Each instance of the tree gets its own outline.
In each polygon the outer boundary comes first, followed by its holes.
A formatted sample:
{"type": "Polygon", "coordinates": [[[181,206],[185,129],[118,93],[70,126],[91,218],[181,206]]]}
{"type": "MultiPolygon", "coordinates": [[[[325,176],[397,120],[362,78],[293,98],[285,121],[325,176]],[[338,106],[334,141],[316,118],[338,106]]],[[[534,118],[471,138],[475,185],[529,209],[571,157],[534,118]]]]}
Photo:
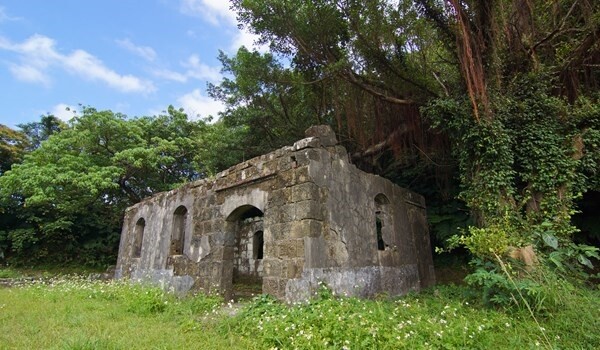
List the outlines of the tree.
{"type": "Polygon", "coordinates": [[[41,117],[39,122],[32,122],[24,124],[19,124],[18,126],[21,130],[29,139],[29,150],[33,150],[39,147],[41,143],[47,139],[53,134],[57,133],[66,128],[67,126],[64,122],[52,115],[48,114],[41,117]]]}
{"type": "Polygon", "coordinates": [[[323,97],[319,87],[311,84],[304,84],[304,78],[290,69],[286,68],[270,54],[261,54],[257,52],[250,52],[243,46],[232,59],[221,51],[219,58],[223,66],[222,72],[233,78],[226,78],[218,85],[209,84],[209,96],[222,101],[228,107],[222,114],[222,122],[225,127],[235,133],[237,137],[228,136],[230,149],[242,153],[242,158],[250,158],[294,142],[303,137],[304,130],[313,124],[331,121],[331,116],[323,102],[323,97]]]}
{"type": "Polygon", "coordinates": [[[0,176],[5,172],[10,169],[12,164],[17,163],[21,160],[29,144],[26,137],[23,133],[14,130],[4,125],[0,124],[0,176]]]}
{"type": "MultiPolygon", "coordinates": [[[[461,194],[481,230],[473,231],[490,236],[479,242],[502,242],[518,246],[532,243],[551,254],[571,246],[574,229],[570,222],[575,198],[591,188],[597,188],[600,154],[598,94],[600,54],[600,4],[587,0],[566,1],[526,0],[369,1],[283,0],[233,0],[232,4],[241,23],[260,36],[261,43],[269,44],[273,52],[287,57],[294,72],[306,78],[302,83],[319,82],[338,122],[338,134],[348,134],[359,146],[355,148],[357,155],[379,154],[386,149],[394,149],[395,159],[426,158],[434,162],[447,144],[431,142],[427,130],[430,122],[450,138],[459,171],[461,194]]],[[[578,261],[589,265],[589,254],[574,247],[578,261]]],[[[501,254],[507,249],[505,245],[491,252],[501,254]]],[[[488,252],[487,257],[493,257],[489,250],[476,248],[474,252],[488,252]]]]}
{"type": "MultiPolygon", "coordinates": [[[[560,245],[569,246],[574,228],[570,222],[575,199],[582,193],[596,186],[599,166],[598,149],[599,111],[597,107],[600,74],[592,68],[600,62],[600,49],[597,38],[600,33],[600,4],[588,1],[451,1],[443,2],[419,1],[423,14],[434,23],[439,36],[449,38],[447,50],[455,56],[461,75],[456,91],[462,93],[434,100],[427,110],[429,115],[453,134],[461,170],[463,189],[462,196],[482,226],[502,226],[512,242],[524,241],[537,243],[539,247],[554,250],[560,245]]],[[[586,257],[579,255],[580,261],[590,265],[586,257]]]]}
{"type": "MultiPolygon", "coordinates": [[[[402,134],[409,134],[403,129],[412,122],[417,112],[415,106],[440,93],[439,86],[428,68],[435,63],[433,52],[436,45],[424,30],[428,24],[418,17],[415,9],[403,3],[397,8],[384,1],[346,1],[342,2],[324,1],[247,1],[237,0],[232,2],[241,23],[260,36],[261,43],[269,44],[272,51],[289,57],[293,68],[303,79],[300,83],[319,84],[324,91],[323,95],[335,114],[339,134],[348,136],[363,150],[386,139],[390,132],[400,129],[402,134]],[[409,22],[416,24],[412,26],[404,25],[409,22]],[[420,54],[412,54],[418,50],[420,54]]],[[[419,132],[409,132],[413,136],[419,132]]]]}
{"type": "MultiPolygon", "coordinates": [[[[448,54],[436,39],[431,27],[410,2],[401,2],[398,8],[385,1],[360,2],[356,1],[247,1],[236,0],[231,3],[242,25],[260,36],[260,42],[270,46],[272,54],[267,54],[271,62],[278,56],[280,69],[257,70],[246,60],[236,58],[234,68],[245,73],[241,79],[234,74],[235,79],[228,82],[229,86],[237,84],[257,87],[257,91],[267,88],[271,91],[280,91],[292,101],[284,110],[295,112],[290,114],[291,124],[308,121],[332,124],[337,131],[338,137],[350,152],[355,163],[364,170],[390,173],[391,168],[421,167],[429,174],[436,174],[437,180],[432,184],[447,194],[449,190],[435,184],[448,183],[452,168],[447,137],[435,130],[430,130],[430,124],[420,116],[419,107],[431,98],[444,94],[445,87],[438,82],[442,71],[458,76],[458,71],[446,62],[448,54]]],[[[249,94],[245,106],[233,106],[225,115],[256,113],[271,116],[276,114],[272,108],[261,108],[257,95],[249,94]]],[[[229,71],[230,62],[224,62],[225,71],[229,71]]],[[[271,101],[261,94],[260,100],[271,101]]],[[[411,183],[414,177],[404,183],[411,183]]]]}
{"type": "Polygon", "coordinates": [[[81,262],[101,264],[114,262],[123,210],[127,207],[154,193],[171,189],[182,182],[191,181],[204,176],[204,170],[195,152],[201,146],[199,137],[205,126],[203,122],[189,121],[184,113],[170,107],[166,115],[129,119],[121,114],[85,107],[81,116],[74,119],[70,127],[52,135],[37,148],[25,156],[24,160],[0,177],[0,199],[3,207],[12,212],[12,216],[3,218],[0,233],[0,244],[10,257],[16,260],[26,258],[30,261],[67,261],[75,259],[81,262]]]}

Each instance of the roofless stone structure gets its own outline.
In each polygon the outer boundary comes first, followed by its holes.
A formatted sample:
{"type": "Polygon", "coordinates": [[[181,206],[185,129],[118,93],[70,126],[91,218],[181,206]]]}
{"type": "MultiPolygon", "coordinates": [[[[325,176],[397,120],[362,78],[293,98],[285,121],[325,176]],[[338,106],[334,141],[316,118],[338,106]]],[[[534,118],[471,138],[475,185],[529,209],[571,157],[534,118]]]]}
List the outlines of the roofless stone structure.
{"type": "Polygon", "coordinates": [[[236,165],[210,178],[187,184],[178,189],[158,194],[126,209],[115,277],[151,281],[180,293],[191,291],[218,292],[231,299],[246,284],[258,286],[258,292],[267,293],[289,302],[305,300],[315,292],[321,281],[336,293],[364,297],[380,294],[399,295],[435,284],[424,198],[381,177],[363,172],[349,162],[346,150],[337,144],[335,135],[329,126],[313,126],[306,131],[307,137],[289,146],[236,165]]]}

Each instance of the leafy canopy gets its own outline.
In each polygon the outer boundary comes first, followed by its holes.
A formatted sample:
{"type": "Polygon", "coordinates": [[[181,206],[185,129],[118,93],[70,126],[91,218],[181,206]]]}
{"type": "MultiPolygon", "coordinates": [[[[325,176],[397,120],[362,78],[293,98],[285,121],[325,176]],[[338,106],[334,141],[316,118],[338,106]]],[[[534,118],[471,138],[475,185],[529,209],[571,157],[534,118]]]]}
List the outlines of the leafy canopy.
{"type": "Polygon", "coordinates": [[[5,251],[11,251],[22,257],[28,256],[43,259],[49,256],[59,260],[69,260],[82,253],[89,262],[108,261],[114,258],[123,209],[154,193],[171,189],[179,184],[203,177],[206,172],[197,155],[197,150],[203,148],[201,135],[207,127],[203,121],[189,121],[184,113],[171,107],[166,115],[128,119],[122,114],[85,107],[81,116],[74,118],[69,126],[54,134],[25,156],[22,163],[14,164],[12,168],[0,177],[0,199],[6,212],[0,218],[3,222],[0,243],[5,251]]]}

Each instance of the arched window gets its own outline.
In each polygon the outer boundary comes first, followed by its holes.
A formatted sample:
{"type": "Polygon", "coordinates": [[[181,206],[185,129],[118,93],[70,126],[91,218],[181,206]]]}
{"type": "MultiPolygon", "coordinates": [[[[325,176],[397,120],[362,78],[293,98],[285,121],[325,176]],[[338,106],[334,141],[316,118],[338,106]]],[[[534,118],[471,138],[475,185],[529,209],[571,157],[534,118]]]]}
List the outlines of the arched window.
{"type": "Polygon", "coordinates": [[[256,259],[263,259],[264,245],[264,241],[263,232],[262,230],[254,233],[253,238],[252,247],[253,245],[253,258],[256,259]]]}
{"type": "Polygon", "coordinates": [[[136,223],[134,231],[133,243],[132,248],[133,246],[133,258],[137,258],[141,256],[142,245],[144,232],[145,228],[145,219],[141,218],[136,222],[136,223]]]}
{"type": "Polygon", "coordinates": [[[387,228],[386,225],[389,225],[388,212],[388,206],[390,202],[386,196],[382,194],[378,194],[375,198],[375,218],[376,226],[377,246],[378,250],[382,251],[386,249],[387,245],[384,239],[384,232],[387,228]]]}
{"type": "Polygon", "coordinates": [[[172,227],[171,238],[170,255],[183,255],[185,236],[185,231],[187,219],[187,208],[184,206],[179,206],[175,211],[173,215],[173,223],[172,227]]]}

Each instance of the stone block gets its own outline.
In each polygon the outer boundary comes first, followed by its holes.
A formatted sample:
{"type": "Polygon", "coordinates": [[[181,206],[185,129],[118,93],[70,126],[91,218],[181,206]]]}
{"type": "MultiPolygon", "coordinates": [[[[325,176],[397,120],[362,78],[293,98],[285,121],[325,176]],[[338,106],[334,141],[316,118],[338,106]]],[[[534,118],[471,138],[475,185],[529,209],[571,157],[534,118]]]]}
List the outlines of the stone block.
{"type": "Polygon", "coordinates": [[[296,243],[295,258],[304,258],[305,254],[305,250],[304,239],[295,239],[296,243]]]}
{"type": "Polygon", "coordinates": [[[324,149],[309,149],[305,151],[305,153],[308,159],[316,162],[320,162],[322,158],[321,153],[326,151],[322,150],[324,149]]]}
{"type": "Polygon", "coordinates": [[[315,184],[311,182],[306,182],[292,187],[292,194],[291,198],[292,202],[297,202],[307,200],[318,200],[319,196],[319,187],[315,184]]]}
{"type": "Polygon", "coordinates": [[[295,205],[291,204],[286,204],[281,207],[279,212],[280,212],[279,222],[282,223],[290,222],[294,220],[295,218],[295,209],[296,211],[295,205]]]}
{"type": "Polygon", "coordinates": [[[289,234],[289,238],[317,237],[321,235],[323,228],[323,224],[321,221],[312,219],[305,219],[303,220],[295,221],[291,224],[291,228],[289,234]]]}
{"type": "Polygon", "coordinates": [[[267,294],[274,295],[274,296],[279,295],[279,278],[273,277],[263,277],[263,293],[267,294]]]}
{"type": "Polygon", "coordinates": [[[337,144],[337,139],[335,133],[330,126],[326,125],[316,125],[308,128],[305,132],[305,137],[317,137],[320,141],[323,146],[332,146],[337,144]]]}
{"type": "Polygon", "coordinates": [[[284,188],[295,185],[295,175],[296,169],[294,169],[282,170],[284,169],[280,170],[276,179],[276,186],[279,188],[284,188]]]}
{"type": "Polygon", "coordinates": [[[224,260],[229,260],[234,258],[234,247],[224,247],[220,249],[222,249],[223,255],[222,255],[224,260]]]}
{"type": "Polygon", "coordinates": [[[263,259],[263,267],[265,275],[266,276],[279,276],[281,275],[282,267],[282,261],[278,259],[263,259]]]}
{"type": "Polygon", "coordinates": [[[289,239],[278,242],[278,256],[281,258],[295,258],[304,257],[304,239],[289,239]]]}
{"type": "Polygon", "coordinates": [[[295,259],[291,260],[287,260],[286,263],[287,267],[286,268],[286,274],[287,278],[291,279],[298,278],[300,277],[303,269],[303,265],[299,264],[299,260],[295,259]]]}
{"type": "Polygon", "coordinates": [[[284,189],[275,190],[270,193],[268,199],[268,206],[277,212],[277,208],[283,205],[291,202],[292,194],[291,189],[287,188],[282,188],[284,189]]]}
{"type": "Polygon", "coordinates": [[[296,255],[296,251],[295,242],[292,240],[282,240],[277,243],[278,248],[277,252],[279,258],[292,258],[296,255]]]}
{"type": "Polygon", "coordinates": [[[277,167],[281,173],[286,171],[293,170],[297,165],[295,157],[293,154],[287,154],[277,159],[277,167]]]}
{"type": "Polygon", "coordinates": [[[319,139],[315,137],[308,137],[304,139],[302,139],[294,143],[293,148],[295,150],[302,150],[308,148],[316,148],[321,146],[321,143],[319,139]]]}
{"type": "Polygon", "coordinates": [[[301,184],[310,180],[310,174],[309,176],[308,166],[301,166],[303,167],[298,167],[294,173],[294,180],[292,184],[291,185],[301,184]]]}
{"type": "Polygon", "coordinates": [[[268,257],[273,257],[277,256],[277,248],[276,244],[271,242],[272,241],[265,241],[264,251],[264,255],[268,257]]]}
{"type": "Polygon", "coordinates": [[[320,202],[313,200],[307,200],[299,202],[294,204],[296,209],[295,214],[295,219],[298,220],[308,219],[323,220],[325,215],[324,214],[324,206],[320,202]]]}
{"type": "Polygon", "coordinates": [[[282,298],[285,297],[285,293],[286,287],[288,280],[287,278],[280,278],[278,281],[278,292],[277,296],[278,298],[282,298]]]}
{"type": "Polygon", "coordinates": [[[334,149],[339,158],[345,161],[346,162],[350,161],[349,160],[348,154],[346,149],[342,146],[337,145],[334,149]]]}
{"type": "Polygon", "coordinates": [[[269,230],[270,239],[267,241],[274,242],[282,240],[287,239],[290,233],[292,225],[292,223],[279,223],[281,224],[276,224],[270,225],[269,230]]]}

